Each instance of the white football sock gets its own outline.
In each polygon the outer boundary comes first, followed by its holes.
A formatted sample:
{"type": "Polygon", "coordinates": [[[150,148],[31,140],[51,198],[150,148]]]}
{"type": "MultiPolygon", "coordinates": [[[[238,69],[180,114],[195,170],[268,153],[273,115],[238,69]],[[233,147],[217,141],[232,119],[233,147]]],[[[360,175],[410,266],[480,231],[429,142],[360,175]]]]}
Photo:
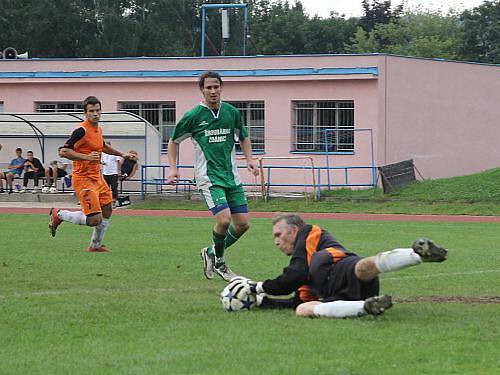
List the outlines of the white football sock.
{"type": "Polygon", "coordinates": [[[101,224],[98,224],[100,225],[94,227],[90,245],[93,248],[99,248],[102,244],[103,239],[106,231],[109,226],[109,219],[103,218],[101,224]]]}
{"type": "Polygon", "coordinates": [[[355,317],[359,317],[367,314],[364,309],[364,305],[365,301],[346,301],[341,300],[337,301],[329,302],[319,304],[315,306],[313,311],[315,317],[340,318],[355,317]]]}
{"type": "Polygon", "coordinates": [[[414,252],[413,248],[402,248],[380,253],[375,256],[375,265],[379,272],[388,272],[395,271],[412,266],[420,264],[422,260],[418,254],[414,252]]]}
{"type": "Polygon", "coordinates": [[[86,217],[83,213],[82,211],[73,211],[61,210],[58,212],[58,216],[61,220],[75,224],[82,225],[86,225],[86,217]]]}

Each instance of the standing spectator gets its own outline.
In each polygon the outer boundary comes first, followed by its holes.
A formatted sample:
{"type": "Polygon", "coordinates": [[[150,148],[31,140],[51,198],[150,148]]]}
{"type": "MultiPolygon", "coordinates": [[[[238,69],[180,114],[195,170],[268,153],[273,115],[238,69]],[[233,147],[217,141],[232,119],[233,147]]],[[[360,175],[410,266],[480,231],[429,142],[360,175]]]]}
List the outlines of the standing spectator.
{"type": "Polygon", "coordinates": [[[25,193],[27,189],[28,182],[29,178],[34,180],[34,187],[31,193],[38,193],[38,188],[39,178],[44,176],[44,168],[42,164],[39,159],[34,157],[34,153],[30,150],[31,151],[27,151],[27,158],[24,164],[23,186],[19,193],[25,193]]]}
{"type": "MultiPolygon", "coordinates": [[[[102,168],[103,177],[110,188],[111,188],[113,201],[113,208],[116,207],[116,201],[118,197],[118,181],[119,175],[121,168],[121,159],[119,156],[107,154],[103,152],[101,156],[102,168]]],[[[110,146],[111,144],[109,141],[108,143],[110,146]]]]}
{"type": "Polygon", "coordinates": [[[133,150],[129,150],[129,157],[124,159],[122,162],[121,167],[121,171],[120,178],[122,181],[126,180],[130,180],[135,174],[137,172],[138,166],[138,160],[139,160],[137,151],[133,150]]]}
{"type": "Polygon", "coordinates": [[[46,167],[45,170],[46,184],[42,190],[42,193],[58,193],[57,186],[57,180],[68,175],[67,169],[68,165],[67,163],[63,163],[56,160],[49,162],[49,167],[46,167]],[[51,182],[52,179],[52,184],[51,182]]]}
{"type": "Polygon", "coordinates": [[[22,149],[17,147],[16,152],[16,158],[12,159],[6,170],[0,172],[0,193],[4,192],[2,179],[5,179],[7,182],[8,192],[10,195],[13,191],[13,182],[15,175],[20,176],[23,172],[25,160],[22,156],[22,149]]]}

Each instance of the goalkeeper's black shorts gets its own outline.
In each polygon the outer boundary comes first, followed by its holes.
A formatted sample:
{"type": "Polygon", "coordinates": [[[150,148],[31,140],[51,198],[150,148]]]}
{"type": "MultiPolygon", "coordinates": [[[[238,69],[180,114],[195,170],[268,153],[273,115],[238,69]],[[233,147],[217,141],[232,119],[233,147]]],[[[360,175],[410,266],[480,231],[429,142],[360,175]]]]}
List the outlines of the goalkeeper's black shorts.
{"type": "Polygon", "coordinates": [[[339,261],[331,268],[328,281],[325,295],[322,301],[327,302],[339,300],[347,300],[351,301],[360,300],[365,300],[370,297],[379,295],[379,281],[378,277],[368,282],[364,282],[358,279],[355,274],[355,265],[363,258],[358,256],[347,256],[339,261]]]}

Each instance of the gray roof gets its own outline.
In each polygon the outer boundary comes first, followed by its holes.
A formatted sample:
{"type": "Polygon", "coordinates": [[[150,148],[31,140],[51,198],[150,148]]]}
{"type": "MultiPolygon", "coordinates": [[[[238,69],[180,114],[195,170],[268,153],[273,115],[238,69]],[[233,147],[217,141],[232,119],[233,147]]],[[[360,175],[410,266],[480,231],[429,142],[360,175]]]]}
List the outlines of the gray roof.
{"type": "MultiPolygon", "coordinates": [[[[33,135],[45,137],[58,137],[70,135],[80,122],[84,120],[84,113],[54,113],[0,113],[0,136],[18,136],[23,137],[33,135]]],[[[104,112],[101,117],[100,124],[103,129],[104,135],[110,137],[116,136],[125,137],[145,137],[146,127],[152,125],[142,118],[134,114],[126,112],[104,112]]]]}

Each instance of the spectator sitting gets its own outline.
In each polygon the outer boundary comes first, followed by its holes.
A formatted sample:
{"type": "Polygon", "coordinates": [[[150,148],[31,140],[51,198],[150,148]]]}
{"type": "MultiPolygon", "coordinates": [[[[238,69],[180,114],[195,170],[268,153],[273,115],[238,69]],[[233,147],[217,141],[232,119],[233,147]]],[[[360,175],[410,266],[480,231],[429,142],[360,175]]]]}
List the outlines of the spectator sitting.
{"type": "Polygon", "coordinates": [[[42,190],[42,193],[58,193],[57,186],[57,179],[68,176],[68,172],[66,171],[68,164],[66,163],[59,162],[56,160],[49,162],[49,167],[46,167],[45,170],[46,183],[42,190]],[[51,182],[52,179],[52,184],[51,182]]]}
{"type": "Polygon", "coordinates": [[[7,182],[8,192],[10,195],[13,191],[13,180],[16,175],[20,176],[23,172],[25,160],[22,156],[22,149],[17,147],[16,152],[16,158],[12,159],[6,170],[0,172],[0,193],[4,192],[2,179],[5,179],[7,182]]]}
{"type": "Polygon", "coordinates": [[[121,169],[121,178],[120,176],[121,181],[128,180],[129,180],[134,176],[137,171],[138,167],[138,160],[139,160],[137,151],[133,150],[129,151],[130,156],[129,158],[125,158],[122,162],[121,169]]]}
{"type": "Polygon", "coordinates": [[[33,151],[29,150],[31,151],[27,151],[27,158],[24,164],[23,186],[19,193],[26,192],[29,178],[34,180],[34,187],[31,193],[38,193],[38,188],[39,178],[44,176],[44,168],[42,164],[39,159],[34,157],[33,151]]]}

